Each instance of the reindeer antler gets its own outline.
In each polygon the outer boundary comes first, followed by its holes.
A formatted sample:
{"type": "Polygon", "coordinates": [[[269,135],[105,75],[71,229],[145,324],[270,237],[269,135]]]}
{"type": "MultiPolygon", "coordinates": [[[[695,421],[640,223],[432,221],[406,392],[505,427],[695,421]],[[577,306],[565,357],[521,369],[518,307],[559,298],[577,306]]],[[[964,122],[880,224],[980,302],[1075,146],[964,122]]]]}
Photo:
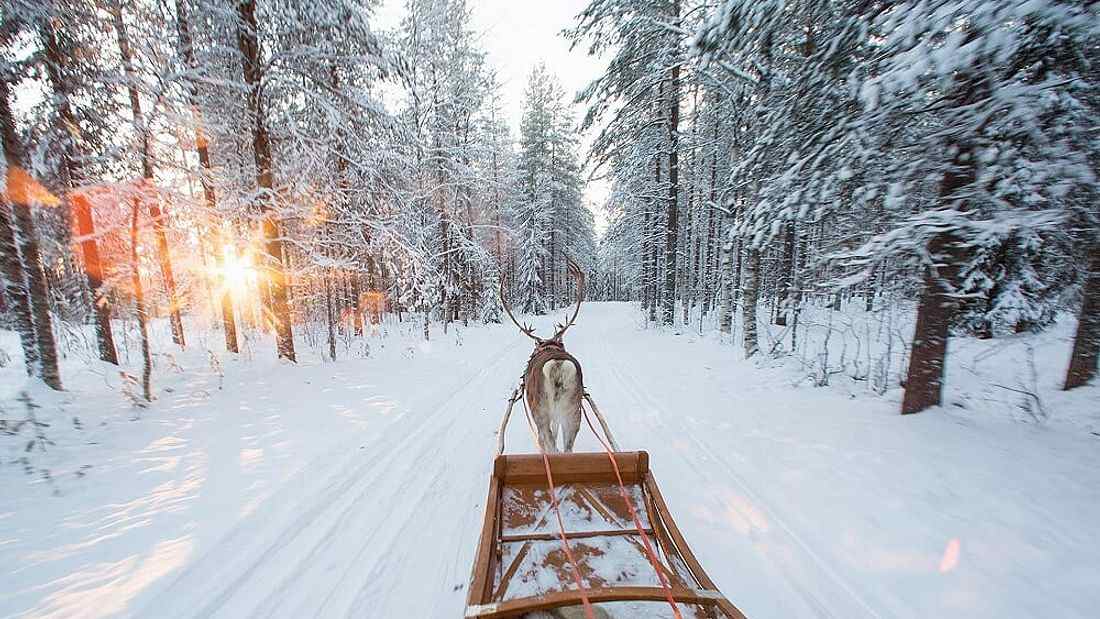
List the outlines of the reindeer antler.
{"type": "Polygon", "coordinates": [[[560,340],[568,328],[574,324],[585,296],[585,276],[579,265],[567,255],[565,255],[569,272],[573,276],[576,281],[577,291],[577,301],[575,309],[572,316],[567,323],[556,325],[557,330],[552,339],[555,340],[560,340]]]}
{"type": "Polygon", "coordinates": [[[503,307],[508,316],[521,332],[537,342],[542,343],[542,339],[534,335],[534,327],[526,324],[521,325],[516,319],[513,314],[506,299],[504,288],[504,278],[502,277],[500,282],[499,295],[503,307]]]}

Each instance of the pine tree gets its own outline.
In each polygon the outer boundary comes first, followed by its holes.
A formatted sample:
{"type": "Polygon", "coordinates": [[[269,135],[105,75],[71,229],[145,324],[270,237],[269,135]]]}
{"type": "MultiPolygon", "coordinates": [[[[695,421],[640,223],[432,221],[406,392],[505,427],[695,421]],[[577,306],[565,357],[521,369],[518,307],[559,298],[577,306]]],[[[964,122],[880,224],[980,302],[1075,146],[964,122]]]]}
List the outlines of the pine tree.
{"type": "MultiPolygon", "coordinates": [[[[142,176],[148,185],[155,186],[155,169],[153,151],[153,136],[141,107],[141,95],[139,87],[139,79],[135,70],[132,52],[120,0],[112,0],[109,10],[111,14],[125,77],[127,81],[127,92],[131,110],[135,135],[140,146],[142,176]]],[[[149,200],[150,214],[157,242],[158,261],[169,299],[170,325],[174,344],[184,346],[185,342],[180,303],[173,270],[163,213],[158,200],[149,200]]]]}
{"type": "MultiPolygon", "coordinates": [[[[194,128],[195,149],[202,169],[199,175],[206,207],[212,214],[217,212],[217,199],[213,176],[214,171],[210,151],[199,100],[197,80],[193,76],[184,83],[187,102],[191,109],[194,128]]],[[[225,257],[224,252],[225,243],[220,232],[212,235],[214,257],[221,276],[219,302],[221,311],[226,350],[235,353],[239,352],[236,323],[232,292],[224,280],[225,257]]],[[[187,0],[176,0],[175,6],[176,10],[178,44],[177,48],[182,60],[182,65],[189,74],[198,70],[190,22],[187,0]]]]}
{"type": "Polygon", "coordinates": [[[56,105],[58,126],[54,131],[62,142],[60,169],[65,189],[69,192],[66,199],[74,215],[77,232],[80,236],[85,275],[91,299],[99,356],[104,361],[118,366],[118,360],[111,321],[111,306],[105,279],[105,271],[100,253],[91,201],[76,192],[85,181],[78,144],[75,135],[82,133],[70,99],[75,89],[70,80],[73,72],[69,69],[71,51],[62,49],[56,29],[57,19],[41,19],[38,26],[45,53],[45,68],[56,105]]]}
{"type": "Polygon", "coordinates": [[[33,326],[34,354],[26,358],[33,375],[43,380],[50,387],[58,391],[62,388],[46,278],[43,269],[32,209],[35,198],[33,188],[36,183],[25,170],[22,146],[16,133],[14,118],[11,110],[9,82],[0,79],[0,128],[6,165],[6,182],[5,195],[12,214],[12,222],[7,222],[21,261],[22,273],[17,273],[9,265],[6,288],[12,289],[12,279],[21,278],[13,284],[24,289],[14,296],[16,308],[20,309],[20,299],[25,299],[30,320],[20,319],[24,334],[28,322],[33,326]]]}
{"type": "Polygon", "coordinates": [[[243,0],[237,5],[238,19],[237,41],[243,65],[244,80],[248,88],[248,107],[252,122],[252,144],[256,172],[257,200],[264,215],[262,223],[266,261],[267,290],[270,297],[269,312],[276,329],[278,356],[295,362],[295,354],[286,270],[287,260],[281,236],[280,223],[272,211],[273,173],[273,162],[267,125],[266,110],[262,88],[264,65],[260,57],[255,0],[243,0]]]}
{"type": "Polygon", "coordinates": [[[591,212],[583,205],[576,150],[578,141],[573,120],[563,102],[565,94],[557,79],[551,75],[543,63],[532,69],[527,88],[521,129],[519,159],[519,202],[514,209],[513,217],[520,229],[520,276],[518,284],[525,311],[539,313],[565,303],[569,296],[565,287],[565,255],[591,256],[595,249],[591,212]]]}

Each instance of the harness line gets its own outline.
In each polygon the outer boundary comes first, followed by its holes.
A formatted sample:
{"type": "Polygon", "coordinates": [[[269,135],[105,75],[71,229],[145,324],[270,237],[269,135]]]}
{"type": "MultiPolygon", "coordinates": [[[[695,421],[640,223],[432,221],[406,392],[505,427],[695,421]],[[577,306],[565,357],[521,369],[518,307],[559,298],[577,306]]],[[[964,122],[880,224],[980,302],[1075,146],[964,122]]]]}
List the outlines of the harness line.
{"type": "Polygon", "coordinates": [[[610,460],[618,482],[620,494],[627,506],[644,546],[648,558],[656,573],[667,600],[672,609],[675,619],[683,619],[673,596],[670,583],[659,565],[659,561],[645,532],[632,502],[628,496],[619,468],[610,447],[596,430],[583,405],[581,409],[586,421],[593,433],[604,448],[610,460]]]}
{"type": "MultiPolygon", "coordinates": [[[[565,533],[565,529],[558,502],[548,457],[539,442],[532,417],[525,398],[522,398],[526,418],[535,443],[542,457],[547,478],[552,507],[558,524],[559,536],[562,542],[564,551],[572,567],[573,577],[581,596],[586,619],[595,619],[594,611],[582,581],[578,563],[573,554],[565,533]]],[[[680,619],[678,613],[676,619],[680,619]]]]}

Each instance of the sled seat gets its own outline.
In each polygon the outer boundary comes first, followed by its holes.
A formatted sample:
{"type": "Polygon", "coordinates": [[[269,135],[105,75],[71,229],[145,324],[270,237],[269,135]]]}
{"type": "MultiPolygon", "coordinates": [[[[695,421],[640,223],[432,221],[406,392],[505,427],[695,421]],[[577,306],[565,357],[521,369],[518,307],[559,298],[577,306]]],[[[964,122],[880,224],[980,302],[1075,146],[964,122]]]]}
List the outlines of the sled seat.
{"type": "Polygon", "coordinates": [[[518,617],[530,612],[581,605],[583,595],[612,617],[635,618],[673,617],[669,593],[684,617],[745,619],[743,614],[720,592],[703,570],[673,521],[650,469],[647,451],[613,453],[623,484],[621,489],[608,453],[550,454],[548,458],[566,535],[585,590],[577,590],[572,566],[562,546],[557,518],[552,506],[542,454],[504,454],[495,458],[486,505],[486,510],[470,582],[465,617],[488,619],[518,617]],[[670,587],[668,592],[661,584],[631,513],[632,505],[670,587]]]}

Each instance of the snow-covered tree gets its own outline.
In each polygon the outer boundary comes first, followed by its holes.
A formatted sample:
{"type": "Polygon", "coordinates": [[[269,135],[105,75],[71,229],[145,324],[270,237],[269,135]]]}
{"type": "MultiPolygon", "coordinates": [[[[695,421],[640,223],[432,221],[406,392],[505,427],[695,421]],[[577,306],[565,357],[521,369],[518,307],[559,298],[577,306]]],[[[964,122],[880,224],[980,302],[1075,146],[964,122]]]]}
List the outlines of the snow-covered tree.
{"type": "Polygon", "coordinates": [[[592,215],[582,201],[582,184],[577,154],[578,139],[573,119],[565,102],[565,91],[543,63],[531,71],[526,92],[521,129],[518,170],[520,198],[512,213],[518,230],[519,258],[518,294],[525,311],[539,313],[568,303],[573,296],[569,291],[565,256],[575,256],[587,267],[595,249],[592,215]]]}

